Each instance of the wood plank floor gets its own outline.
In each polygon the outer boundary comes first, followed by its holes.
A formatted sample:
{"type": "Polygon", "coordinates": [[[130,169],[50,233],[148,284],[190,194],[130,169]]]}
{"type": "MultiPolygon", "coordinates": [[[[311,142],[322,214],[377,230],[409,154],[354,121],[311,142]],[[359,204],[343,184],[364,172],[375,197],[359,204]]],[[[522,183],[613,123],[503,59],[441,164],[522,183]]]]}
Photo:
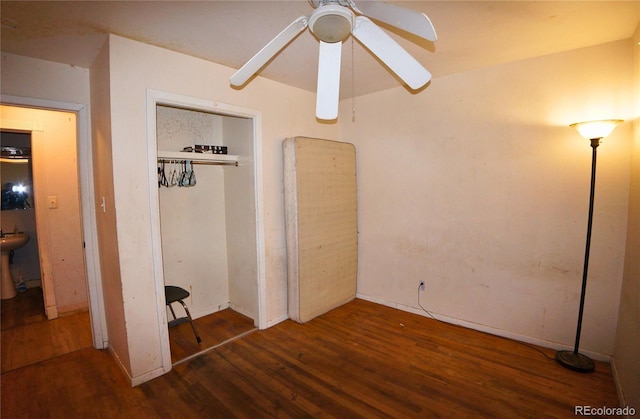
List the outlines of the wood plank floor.
{"type": "Polygon", "coordinates": [[[567,370],[552,360],[553,351],[546,349],[537,350],[520,343],[451,325],[361,300],[356,300],[304,325],[286,321],[266,330],[256,331],[176,366],[170,373],[131,389],[108,352],[87,349],[2,374],[1,417],[183,417],[187,418],[334,417],[446,418],[483,417],[511,418],[516,417],[574,417],[574,406],[581,405],[616,407],[618,402],[611,372],[607,364],[598,363],[594,374],[581,374],[567,370]]]}
{"type": "MultiPolygon", "coordinates": [[[[0,349],[1,353],[1,372],[8,371],[92,346],[89,311],[83,311],[62,315],[57,319],[50,321],[46,318],[41,288],[31,288],[11,299],[1,300],[1,314],[0,319],[2,334],[0,349]]],[[[252,319],[232,310],[228,309],[194,320],[202,341],[199,345],[188,322],[169,329],[172,362],[175,363],[220,344],[234,337],[255,329],[252,319]]]]}
{"type": "Polygon", "coordinates": [[[13,298],[4,300],[0,300],[0,322],[2,331],[17,327],[26,325],[46,320],[46,316],[44,306],[42,288],[37,287],[28,289],[24,292],[19,293],[13,298]]]}
{"type": "Polygon", "coordinates": [[[172,363],[176,363],[182,360],[213,347],[242,334],[255,329],[252,319],[230,309],[226,309],[215,313],[195,319],[194,323],[202,341],[199,345],[189,323],[183,323],[169,329],[170,348],[172,363]]]}
{"type": "Polygon", "coordinates": [[[81,349],[93,347],[89,314],[87,310],[64,314],[56,319],[49,321],[45,316],[42,289],[38,287],[17,294],[14,298],[1,301],[1,321],[2,329],[1,333],[0,364],[2,373],[26,366],[81,349]]]}

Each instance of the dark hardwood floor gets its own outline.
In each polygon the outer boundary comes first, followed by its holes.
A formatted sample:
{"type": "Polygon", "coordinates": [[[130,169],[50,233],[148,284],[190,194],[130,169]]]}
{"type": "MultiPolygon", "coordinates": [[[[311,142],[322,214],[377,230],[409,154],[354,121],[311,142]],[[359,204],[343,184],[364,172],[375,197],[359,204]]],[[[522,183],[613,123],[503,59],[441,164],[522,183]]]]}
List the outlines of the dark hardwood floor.
{"type": "Polygon", "coordinates": [[[310,417],[365,418],[380,417],[398,418],[531,417],[574,417],[574,406],[580,405],[616,407],[618,403],[610,366],[598,362],[595,373],[581,374],[566,370],[552,359],[554,351],[527,345],[360,300],[355,300],[304,325],[286,321],[266,330],[253,332],[175,366],[170,373],[131,389],[108,352],[88,348],[2,374],[2,418],[33,417],[164,417],[207,418],[310,417]]]}
{"type": "Polygon", "coordinates": [[[230,309],[226,309],[216,313],[195,319],[194,323],[201,338],[202,342],[198,344],[192,329],[189,323],[183,323],[169,329],[169,335],[171,355],[171,359],[174,364],[197,354],[203,351],[206,351],[240,335],[255,330],[253,320],[230,309]]]}
{"type": "Polygon", "coordinates": [[[13,298],[4,300],[0,300],[0,311],[1,315],[0,319],[1,329],[3,331],[16,327],[27,325],[46,320],[42,290],[39,286],[25,290],[25,292],[19,293],[13,298]]]}

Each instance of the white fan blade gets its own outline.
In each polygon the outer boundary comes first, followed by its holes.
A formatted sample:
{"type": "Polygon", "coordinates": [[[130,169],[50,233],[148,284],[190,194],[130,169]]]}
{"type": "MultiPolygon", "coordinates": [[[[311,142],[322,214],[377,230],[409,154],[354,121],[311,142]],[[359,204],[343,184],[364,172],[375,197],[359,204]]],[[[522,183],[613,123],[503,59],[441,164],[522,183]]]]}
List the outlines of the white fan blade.
{"type": "Polygon", "coordinates": [[[389,4],[376,1],[364,1],[358,7],[352,2],[351,6],[357,13],[362,14],[379,21],[393,26],[427,40],[432,41],[437,41],[437,36],[434,27],[427,15],[423,13],[389,4]]]}
{"type": "Polygon", "coordinates": [[[230,79],[231,85],[239,87],[243,85],[283,48],[305,29],[308,24],[308,18],[305,16],[300,16],[274,38],[236,72],[230,79]]]}
{"type": "Polygon", "coordinates": [[[332,120],[337,118],[338,114],[340,80],[341,56],[342,42],[328,43],[320,40],[319,60],[317,90],[316,111],[316,118],[324,120],[332,120]]]}
{"type": "Polygon", "coordinates": [[[384,63],[399,77],[410,87],[415,90],[420,88],[426,84],[431,78],[431,74],[417,61],[380,28],[367,18],[363,16],[358,16],[355,20],[354,28],[351,34],[384,63]]]}

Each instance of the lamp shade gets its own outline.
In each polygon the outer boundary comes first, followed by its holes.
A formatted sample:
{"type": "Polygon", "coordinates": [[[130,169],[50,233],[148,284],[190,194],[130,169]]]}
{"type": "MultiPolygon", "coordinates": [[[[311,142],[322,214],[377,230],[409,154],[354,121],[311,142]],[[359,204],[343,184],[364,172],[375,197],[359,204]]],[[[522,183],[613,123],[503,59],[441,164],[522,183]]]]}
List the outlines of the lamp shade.
{"type": "Polygon", "coordinates": [[[602,139],[609,135],[622,120],[611,119],[607,120],[602,120],[581,122],[572,124],[570,126],[576,129],[580,134],[580,135],[586,139],[602,139]]]}

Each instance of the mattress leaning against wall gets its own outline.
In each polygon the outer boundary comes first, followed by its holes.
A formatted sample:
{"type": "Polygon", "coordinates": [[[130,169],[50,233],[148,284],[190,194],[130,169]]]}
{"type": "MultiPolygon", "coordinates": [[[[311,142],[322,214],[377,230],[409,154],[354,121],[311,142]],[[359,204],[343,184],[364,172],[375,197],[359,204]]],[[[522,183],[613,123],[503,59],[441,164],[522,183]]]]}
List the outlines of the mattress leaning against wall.
{"type": "Polygon", "coordinates": [[[283,142],[286,228],[288,272],[288,316],[295,321],[304,323],[355,298],[357,274],[357,210],[355,146],[348,143],[303,137],[288,138],[283,142]]]}

